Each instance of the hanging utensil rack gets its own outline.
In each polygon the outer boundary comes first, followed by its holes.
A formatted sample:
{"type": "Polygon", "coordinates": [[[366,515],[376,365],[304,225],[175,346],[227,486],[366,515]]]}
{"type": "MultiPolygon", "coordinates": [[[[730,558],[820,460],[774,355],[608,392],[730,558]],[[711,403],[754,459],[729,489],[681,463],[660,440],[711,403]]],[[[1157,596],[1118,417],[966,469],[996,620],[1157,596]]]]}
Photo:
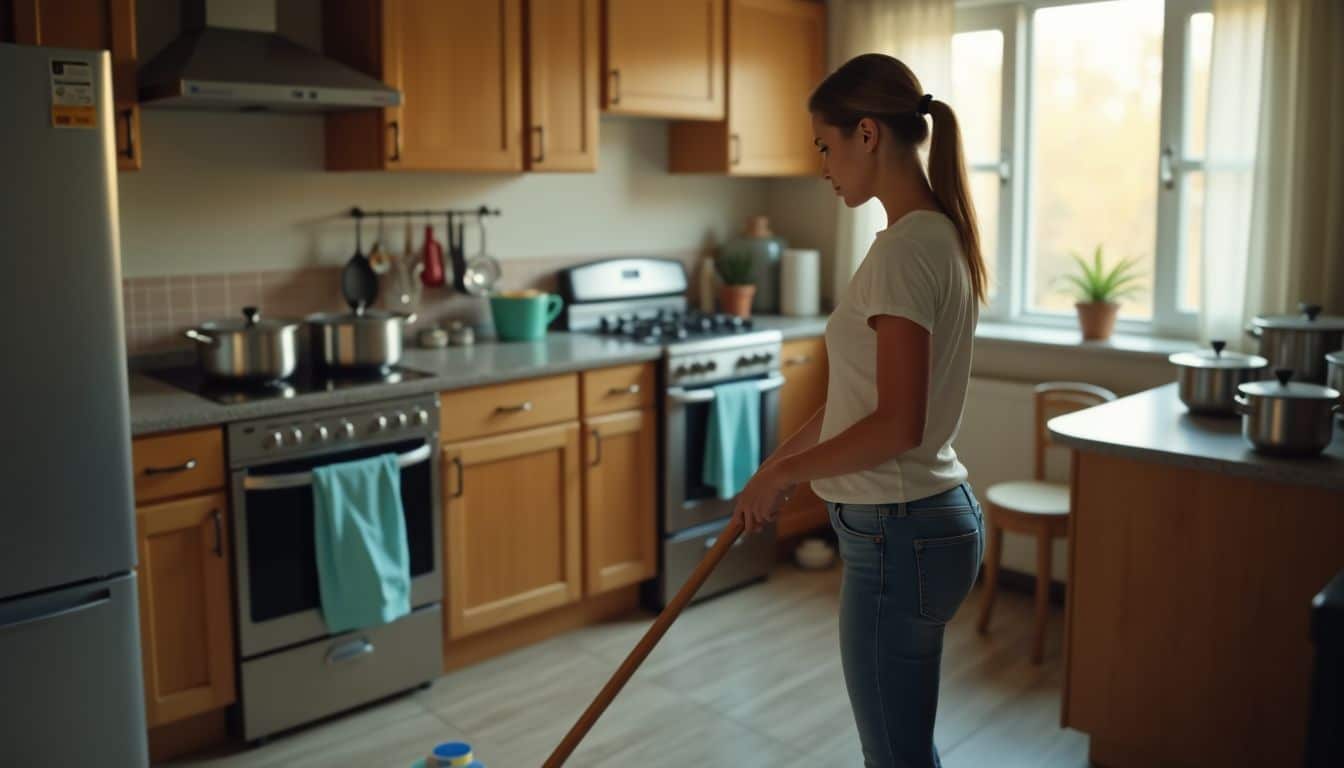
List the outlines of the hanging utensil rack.
{"type": "Polygon", "coordinates": [[[463,220],[474,216],[478,222],[489,216],[501,216],[501,210],[482,205],[472,209],[429,209],[407,210],[367,210],[357,206],[351,208],[347,215],[355,219],[357,228],[364,218],[393,219],[407,219],[444,217],[447,225],[448,254],[452,264],[454,289],[464,294],[468,293],[464,284],[465,266],[465,256],[463,238],[463,220]]]}

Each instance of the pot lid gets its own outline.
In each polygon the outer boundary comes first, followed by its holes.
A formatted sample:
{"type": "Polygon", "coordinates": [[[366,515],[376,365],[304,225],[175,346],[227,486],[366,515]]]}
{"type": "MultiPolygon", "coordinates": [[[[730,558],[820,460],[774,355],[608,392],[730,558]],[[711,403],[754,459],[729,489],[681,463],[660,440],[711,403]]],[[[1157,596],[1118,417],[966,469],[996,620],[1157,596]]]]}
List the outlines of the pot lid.
{"type": "Polygon", "coordinates": [[[1344,316],[1321,315],[1321,306],[1301,303],[1297,314],[1285,315],[1258,315],[1253,318],[1252,325],[1261,328],[1314,331],[1344,331],[1344,316]]]}
{"type": "Polygon", "coordinates": [[[1261,397],[1315,400],[1336,401],[1340,399],[1341,393],[1336,389],[1312,383],[1298,382],[1291,382],[1292,369],[1275,369],[1276,380],[1271,380],[1243,383],[1238,386],[1238,391],[1243,394],[1261,397]]]}
{"type": "Polygon", "coordinates": [[[228,332],[239,332],[253,330],[280,330],[290,327],[295,327],[299,324],[299,320],[288,318],[263,318],[257,308],[248,306],[242,309],[243,318],[205,322],[200,325],[201,331],[228,332]]]}
{"type": "Polygon", "coordinates": [[[1326,354],[1326,359],[1328,363],[1339,365],[1344,365],[1344,349],[1326,354]]]}
{"type": "Polygon", "coordinates": [[[313,324],[323,325],[366,322],[371,323],[379,323],[398,319],[408,322],[413,322],[413,316],[402,312],[371,309],[365,309],[360,312],[332,313],[316,313],[307,317],[306,321],[313,324]]]}
{"type": "Polygon", "coordinates": [[[1259,369],[1267,366],[1268,362],[1264,357],[1225,351],[1226,341],[1215,340],[1210,343],[1211,349],[1194,352],[1175,353],[1169,356],[1169,362],[1181,366],[1197,368],[1235,369],[1259,369]]]}

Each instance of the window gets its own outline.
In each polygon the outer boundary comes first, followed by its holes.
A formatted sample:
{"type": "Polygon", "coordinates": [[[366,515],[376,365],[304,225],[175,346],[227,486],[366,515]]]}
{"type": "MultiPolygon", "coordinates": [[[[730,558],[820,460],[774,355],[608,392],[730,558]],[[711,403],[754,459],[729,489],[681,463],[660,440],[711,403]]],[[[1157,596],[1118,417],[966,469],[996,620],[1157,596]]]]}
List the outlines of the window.
{"type": "Polygon", "coordinates": [[[979,214],[987,261],[991,262],[993,293],[986,317],[1071,324],[1075,297],[1058,277],[1074,269],[1073,253],[1089,258],[1099,244],[1109,265],[1122,258],[1135,260],[1142,275],[1142,290],[1121,304],[1121,328],[1133,332],[1192,334],[1198,314],[1204,166],[1203,159],[1213,21],[1208,0],[1101,0],[1097,1],[1023,0],[959,8],[953,47],[952,102],[962,126],[974,203],[979,214]]]}

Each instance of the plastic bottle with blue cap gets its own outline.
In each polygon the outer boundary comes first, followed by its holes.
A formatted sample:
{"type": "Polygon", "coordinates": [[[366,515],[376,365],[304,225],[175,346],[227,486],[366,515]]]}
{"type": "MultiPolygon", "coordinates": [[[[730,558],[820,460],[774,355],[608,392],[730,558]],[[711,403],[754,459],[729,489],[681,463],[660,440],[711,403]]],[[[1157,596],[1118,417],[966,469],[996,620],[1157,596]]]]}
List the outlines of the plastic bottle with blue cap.
{"type": "Polygon", "coordinates": [[[475,760],[471,747],[467,742],[445,742],[435,746],[427,757],[416,762],[411,768],[485,768],[484,764],[475,760]]]}

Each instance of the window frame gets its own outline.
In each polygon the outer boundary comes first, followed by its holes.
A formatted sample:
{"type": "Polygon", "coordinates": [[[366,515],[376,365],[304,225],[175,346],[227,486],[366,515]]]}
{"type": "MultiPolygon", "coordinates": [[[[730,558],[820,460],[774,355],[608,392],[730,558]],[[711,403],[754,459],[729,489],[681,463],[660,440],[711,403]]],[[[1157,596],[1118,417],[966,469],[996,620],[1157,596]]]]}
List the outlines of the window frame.
{"type": "MultiPolygon", "coordinates": [[[[1051,327],[1072,327],[1077,322],[1071,313],[1033,311],[1030,304],[1028,272],[1032,243],[1031,205],[1035,189],[1032,177],[1034,85],[1032,81],[1034,30],[1030,17],[1037,9],[1088,4],[1107,0],[958,0],[955,12],[955,33],[997,29],[1004,36],[1002,108],[998,253],[994,254],[995,275],[999,283],[994,301],[981,312],[984,318],[1051,327]]],[[[1192,156],[1186,144],[1187,88],[1191,63],[1189,54],[1190,16],[1212,10],[1212,0],[1164,0],[1163,53],[1157,153],[1152,157],[1153,182],[1157,187],[1154,270],[1150,278],[1154,310],[1150,320],[1119,318],[1115,329],[1121,333],[1192,338],[1198,334],[1198,313],[1181,307],[1187,174],[1205,171],[1205,158],[1192,156]]],[[[968,162],[968,173],[996,170],[996,164],[968,162]]]]}

